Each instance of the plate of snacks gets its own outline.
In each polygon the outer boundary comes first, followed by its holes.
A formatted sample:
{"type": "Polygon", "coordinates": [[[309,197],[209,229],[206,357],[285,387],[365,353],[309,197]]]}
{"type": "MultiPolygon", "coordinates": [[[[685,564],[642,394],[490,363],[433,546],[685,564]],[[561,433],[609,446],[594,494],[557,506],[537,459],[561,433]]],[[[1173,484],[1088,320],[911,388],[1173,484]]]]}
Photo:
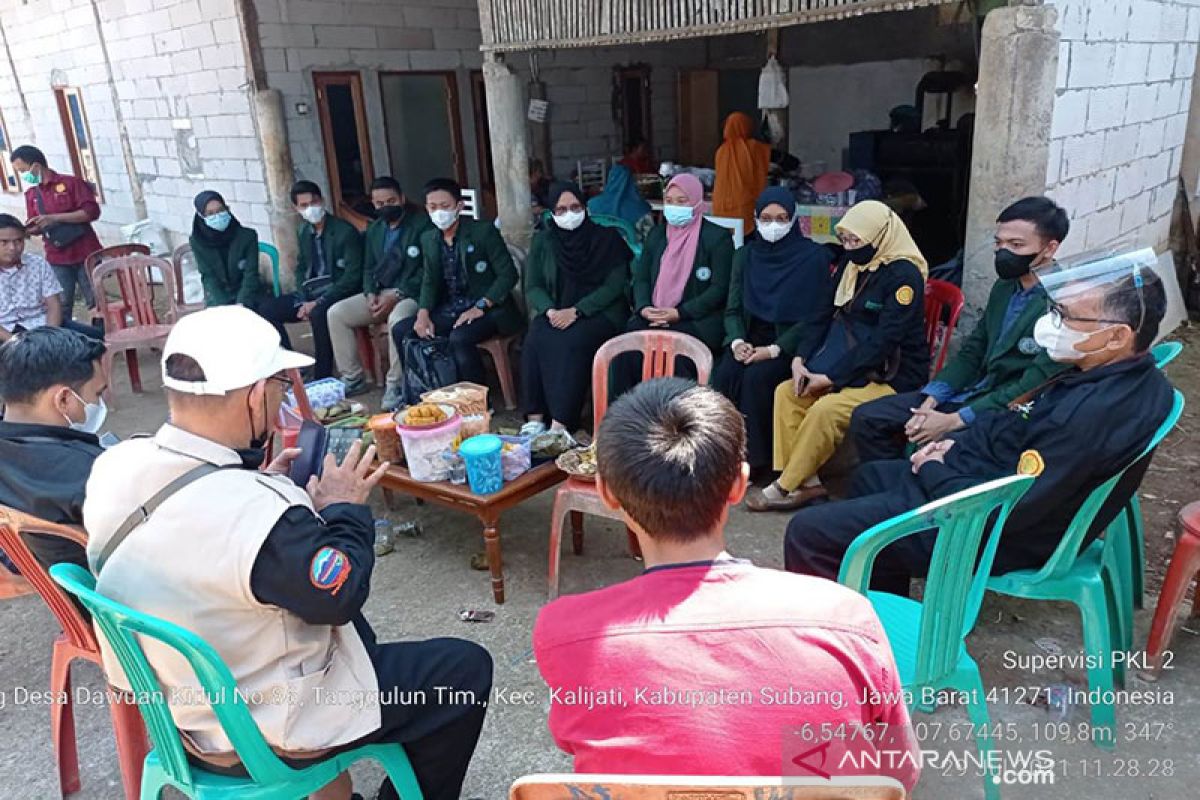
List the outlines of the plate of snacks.
{"type": "Polygon", "coordinates": [[[404,409],[396,414],[396,421],[400,426],[410,428],[428,428],[445,422],[456,414],[456,409],[452,406],[446,404],[426,403],[421,403],[404,409]]]}
{"type": "Polygon", "coordinates": [[[594,445],[589,447],[570,450],[558,456],[556,460],[556,465],[573,478],[588,481],[595,481],[597,467],[594,445]]]}

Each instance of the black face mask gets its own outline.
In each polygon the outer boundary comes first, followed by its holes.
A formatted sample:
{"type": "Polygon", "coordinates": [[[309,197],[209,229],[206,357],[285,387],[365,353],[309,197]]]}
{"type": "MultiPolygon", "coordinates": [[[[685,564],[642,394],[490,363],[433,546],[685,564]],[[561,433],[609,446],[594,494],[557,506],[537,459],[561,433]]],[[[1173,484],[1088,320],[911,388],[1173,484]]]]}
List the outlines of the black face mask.
{"type": "MultiPolygon", "coordinates": [[[[269,419],[267,429],[261,434],[255,433],[255,425],[252,411],[250,407],[248,394],[247,399],[247,408],[251,437],[248,448],[237,449],[236,451],[241,459],[245,468],[250,469],[259,469],[265,461],[265,446],[270,436],[269,419]]],[[[264,390],[263,410],[266,417],[266,395],[264,390]]]]}
{"type": "Polygon", "coordinates": [[[1029,273],[1032,265],[1038,255],[1037,253],[1024,255],[1015,253],[1005,247],[995,251],[995,271],[1000,279],[1017,279],[1029,273]]]}
{"type": "Polygon", "coordinates": [[[376,212],[379,218],[390,224],[397,222],[403,218],[405,214],[405,208],[401,205],[388,205],[377,208],[376,212]]]}
{"type": "Polygon", "coordinates": [[[877,253],[877,249],[875,245],[871,244],[866,244],[857,248],[844,250],[850,261],[858,265],[864,265],[870,263],[875,257],[877,253]]]}

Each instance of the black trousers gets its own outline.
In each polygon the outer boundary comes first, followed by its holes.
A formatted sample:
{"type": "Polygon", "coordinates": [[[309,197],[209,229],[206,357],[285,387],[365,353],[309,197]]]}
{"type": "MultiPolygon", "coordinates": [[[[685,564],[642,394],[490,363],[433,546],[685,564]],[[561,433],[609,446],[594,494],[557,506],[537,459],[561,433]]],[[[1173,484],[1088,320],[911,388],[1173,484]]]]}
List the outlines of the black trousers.
{"type": "MultiPolygon", "coordinates": [[[[313,369],[312,379],[316,380],[333,376],[334,363],[333,350],[328,326],[327,315],[330,304],[317,301],[308,318],[313,333],[315,363],[313,369]]],[[[277,297],[266,297],[259,300],[253,310],[272,324],[279,333],[284,347],[291,349],[291,343],[284,324],[301,321],[297,315],[298,308],[304,301],[294,293],[277,297]]]]}
{"type": "MultiPolygon", "coordinates": [[[[487,312],[481,317],[468,324],[455,328],[454,324],[461,313],[446,304],[430,312],[436,335],[448,338],[456,364],[459,380],[486,385],[486,375],[482,358],[477,348],[478,344],[497,335],[498,329],[492,312],[487,312]]],[[[413,330],[417,320],[415,316],[404,319],[392,328],[391,334],[402,359],[404,351],[404,340],[415,336],[413,330]]]]}
{"type": "MultiPolygon", "coordinates": [[[[864,463],[874,461],[904,458],[907,440],[904,434],[904,426],[912,416],[911,409],[916,408],[925,400],[926,395],[917,391],[888,396],[862,404],[852,414],[849,430],[849,435],[855,444],[860,461],[864,463]]],[[[961,403],[946,402],[935,407],[938,412],[951,413],[962,407],[961,403]]]]}
{"type": "MultiPolygon", "coordinates": [[[[785,538],[785,566],[788,571],[836,580],[847,548],[862,533],[874,525],[929,502],[907,459],[864,463],[854,474],[850,499],[805,508],[796,513],[789,522],[785,538]]],[[[899,540],[884,548],[875,561],[870,585],[872,589],[908,596],[911,577],[927,575],[936,535],[935,528],[899,540]]]]}
{"type": "Polygon", "coordinates": [[[742,413],[745,419],[747,438],[747,460],[752,469],[771,467],[773,451],[773,400],[776,387],[791,377],[790,357],[782,356],[748,365],[738,362],[728,350],[722,357],[714,371],[712,382],[713,387],[730,399],[742,413]]]}
{"type": "Polygon", "coordinates": [[[567,329],[554,328],[544,314],[532,320],[523,345],[521,378],[522,382],[522,404],[527,414],[540,414],[560,423],[570,431],[576,431],[580,425],[582,409],[591,390],[591,370],[593,357],[603,343],[619,332],[606,316],[580,317],[567,329]]]}
{"type": "MultiPolygon", "coordinates": [[[[610,371],[609,403],[641,381],[643,359],[640,354],[629,353],[618,356],[613,362],[610,371]]],[[[676,363],[675,376],[695,380],[699,374],[690,359],[682,358],[676,363]]],[[[682,321],[664,329],[685,333],[703,341],[695,326],[690,321],[682,321]]],[[[633,314],[626,326],[625,331],[656,330],[651,328],[648,322],[639,314],[633,314]]]]}

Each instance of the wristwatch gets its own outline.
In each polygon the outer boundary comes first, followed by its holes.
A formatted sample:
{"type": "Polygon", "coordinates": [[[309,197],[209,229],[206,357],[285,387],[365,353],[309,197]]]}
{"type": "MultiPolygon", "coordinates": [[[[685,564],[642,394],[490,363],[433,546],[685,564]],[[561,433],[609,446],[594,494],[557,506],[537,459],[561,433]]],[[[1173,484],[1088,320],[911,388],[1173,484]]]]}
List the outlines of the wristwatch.
{"type": "Polygon", "coordinates": [[[490,307],[490,305],[486,298],[482,298],[475,302],[475,308],[486,312],[490,307]]]}

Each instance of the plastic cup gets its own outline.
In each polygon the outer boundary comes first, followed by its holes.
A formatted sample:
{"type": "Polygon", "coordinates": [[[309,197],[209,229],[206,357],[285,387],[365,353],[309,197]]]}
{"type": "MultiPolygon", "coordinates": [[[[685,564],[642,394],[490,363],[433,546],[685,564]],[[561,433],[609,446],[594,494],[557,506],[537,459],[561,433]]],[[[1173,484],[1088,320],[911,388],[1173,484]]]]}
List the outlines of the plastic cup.
{"type": "Polygon", "coordinates": [[[463,457],[471,490],[477,494],[488,494],[500,491],[503,484],[501,455],[502,443],[500,437],[492,434],[482,434],[466,440],[459,446],[459,453],[463,457]]]}

